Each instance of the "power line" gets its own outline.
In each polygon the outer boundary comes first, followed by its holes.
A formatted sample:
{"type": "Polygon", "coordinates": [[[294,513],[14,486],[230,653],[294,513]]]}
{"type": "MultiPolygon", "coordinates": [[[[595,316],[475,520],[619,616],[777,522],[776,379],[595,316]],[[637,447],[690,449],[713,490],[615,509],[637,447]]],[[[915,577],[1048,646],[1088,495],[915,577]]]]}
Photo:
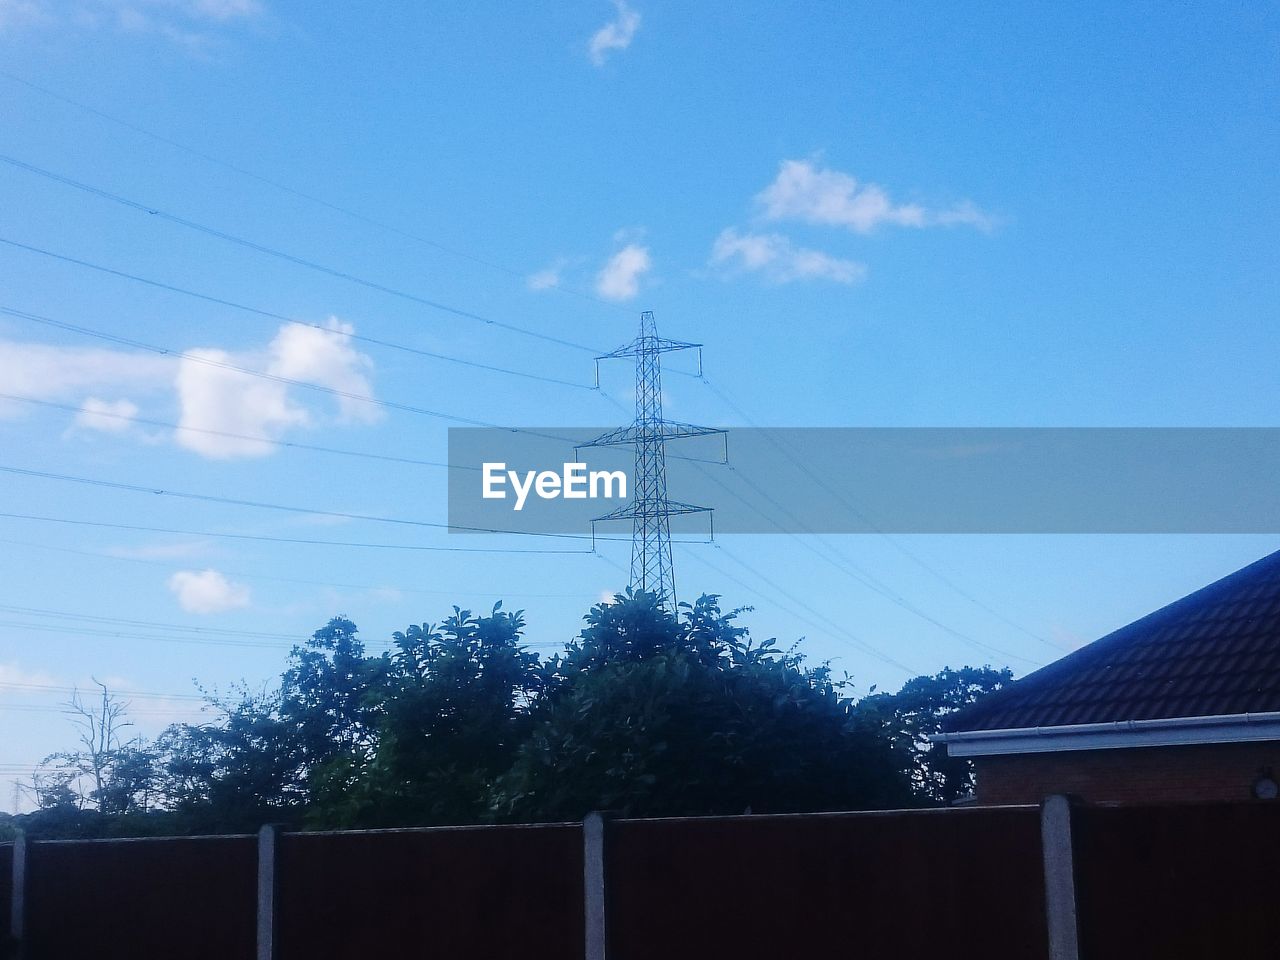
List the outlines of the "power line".
{"type": "MultiPolygon", "coordinates": [[[[259,640],[230,637],[190,636],[170,636],[151,634],[133,633],[87,626],[82,623],[64,624],[30,623],[0,619],[0,627],[72,636],[77,638],[92,637],[138,641],[233,647],[240,648],[286,650],[304,646],[309,638],[300,636],[284,641],[259,640]]],[[[374,649],[377,653],[390,652],[394,645],[394,639],[364,639],[360,642],[367,648],[374,649]]],[[[553,642],[522,643],[522,646],[531,648],[561,645],[553,642]]],[[[77,616],[68,614],[66,619],[77,620],[77,616]]],[[[106,622],[113,622],[109,617],[106,622]]]]}
{"type": "MultiPolygon", "coordinates": [[[[963,597],[1003,622],[1036,640],[1047,645],[1054,646],[1050,641],[999,613],[973,596],[926,563],[906,547],[883,531],[876,529],[864,515],[840,493],[815,474],[802,459],[786,449],[782,442],[774,437],[772,432],[756,423],[744,410],[706,377],[701,376],[702,382],[728,406],[751,426],[761,432],[780,453],[800,469],[816,484],[827,493],[837,499],[848,509],[867,523],[870,528],[901,552],[963,597]]],[[[852,566],[851,562],[831,546],[831,550],[852,566]]],[[[943,629],[953,632],[951,628],[938,623],[943,629]]],[[[1036,663],[1025,658],[1014,656],[1026,662],[1036,663]]],[[[884,587],[887,597],[892,588],[884,587]]],[[[1006,656],[1012,654],[996,650],[1006,656]]],[[[929,620],[928,615],[917,613],[929,620]]],[[[873,575],[863,573],[874,580],[873,575]]]]}
{"type": "Polygon", "coordinates": [[[159,289],[277,321],[307,327],[327,334],[347,337],[358,342],[495,373],[587,390],[595,389],[591,385],[474,361],[354,332],[340,333],[322,324],[298,319],[272,311],[144,277],[4,237],[0,237],[0,243],[34,254],[159,289]]]}
{"type": "MultiPolygon", "coordinates": [[[[18,168],[34,174],[147,214],[228,242],[234,243],[264,254],[276,257],[306,268],[315,270],[395,296],[415,301],[424,305],[470,319],[497,326],[527,335],[535,336],[565,345],[586,350],[593,349],[583,345],[548,337],[525,329],[506,324],[421,297],[417,295],[368,280],[297,256],[284,251],[266,246],[255,242],[141,203],[88,184],[82,183],[14,158],[0,156],[0,159],[18,168]]],[[[186,151],[277,188],[388,230],[480,263],[486,262],[452,250],[436,242],[409,234],[360,214],[281,184],[214,157],[202,153],[177,142],[153,133],[135,125],[47,90],[6,72],[6,76],[39,91],[107,119],[125,126],[186,151]]],[[[1007,620],[990,608],[983,605],[975,598],[964,593],[958,586],[942,577],[938,572],[929,570],[974,603],[1013,626],[1019,626],[1007,620]]],[[[964,636],[913,608],[907,607],[917,614],[960,637],[964,636]]],[[[534,376],[538,379],[546,379],[520,372],[488,367],[484,365],[470,364],[487,369],[495,369],[499,372],[522,376],[534,376]]],[[[461,363],[467,363],[459,359],[430,354],[426,355],[461,363]]],[[[411,521],[393,521],[388,518],[359,518],[381,520],[388,522],[413,522],[411,521]]],[[[584,386],[566,381],[554,381],[572,386],[584,386]]],[[[908,603],[902,598],[891,597],[895,602],[908,603]]],[[[929,569],[919,558],[912,557],[919,563],[929,569]]],[[[515,276],[515,271],[499,268],[515,276]]],[[[386,346],[398,347],[399,345],[382,343],[386,346]]],[[[307,324],[321,329],[325,329],[316,324],[307,324]]],[[[517,531],[486,531],[490,532],[509,532],[513,533],[517,531]]],[[[1032,636],[1037,636],[1019,627],[1032,636]]],[[[168,491],[155,491],[163,494],[168,491]]],[[[81,478],[81,482],[94,482],[86,481],[81,478]]],[[[266,506],[261,503],[255,506],[266,506]]]]}
{"type": "Polygon", "coordinates": [[[39,608],[0,604],[0,611],[27,616],[76,620],[95,623],[121,624],[133,627],[191,632],[212,635],[293,641],[300,639],[298,635],[180,624],[112,617],[94,614],[83,614],[39,608]]]}
{"type": "MultiPolygon", "coordinates": [[[[479,472],[480,468],[471,466],[450,464],[439,461],[432,461],[308,444],[263,436],[258,436],[201,428],[103,410],[90,411],[93,417],[105,417],[128,423],[133,423],[222,438],[265,443],[286,448],[410,465],[479,472]]],[[[0,400],[25,403],[78,414],[86,411],[81,407],[36,398],[0,393],[0,400]]]]}
{"type": "Polygon", "coordinates": [[[204,637],[148,635],[88,627],[82,624],[68,625],[33,623],[0,619],[0,627],[32,631],[43,633],[65,634],[80,637],[97,637],[111,639],[217,646],[258,649],[287,649],[302,642],[301,638],[290,643],[225,637],[204,637]]]}
{"type": "Polygon", "coordinates": [[[845,643],[873,656],[877,659],[884,659],[875,653],[856,645],[846,637],[832,632],[830,628],[794,609],[785,603],[777,600],[768,600],[760,590],[751,586],[745,581],[712,562],[704,556],[695,555],[695,559],[704,566],[742,588],[750,595],[774,606],[803,623],[807,624],[815,629],[822,635],[841,643],[845,643]]]}
{"type": "MultiPolygon", "coordinates": [[[[434,527],[448,529],[465,529],[474,532],[525,534],[523,531],[504,531],[488,528],[482,530],[470,528],[458,528],[445,524],[416,521],[323,511],[318,511],[277,504],[272,504],[172,491],[158,490],[127,484],[122,484],[90,478],[73,477],[0,466],[0,470],[23,475],[90,484],[112,488],[212,502],[304,513],[350,519],[434,527]]],[[[898,596],[882,584],[878,584],[865,572],[860,576],[854,572],[845,570],[861,583],[912,613],[965,641],[994,654],[1035,663],[1035,662],[977,640],[952,628],[917,608],[904,598],[898,596]]],[[[591,539],[584,535],[560,534],[528,534],[526,535],[574,539],[591,539]]],[[[766,493],[746,479],[742,478],[747,482],[759,493],[780,509],[786,510],[766,493]]],[[[813,550],[819,557],[841,569],[842,565],[806,544],[807,548],[813,550]]],[[[124,340],[110,335],[103,335],[114,340],[124,340]]],[[[318,541],[298,541],[291,542],[314,543],[318,541]]],[[[11,313],[5,308],[0,308],[0,312],[11,313]]],[[[57,321],[48,321],[56,325],[63,325],[57,321]]],[[[164,351],[164,347],[151,349],[164,351]]],[[[742,500],[741,496],[730,490],[736,496],[742,500]]],[[[192,532],[186,535],[200,535],[192,532]]],[[[354,546],[362,544],[343,544],[354,546]]],[[[48,318],[36,318],[44,321],[48,318]]],[[[35,315],[24,315],[33,318],[35,315]]],[[[127,343],[136,344],[132,340],[127,343]]]]}
{"type": "MultiPolygon", "coordinates": [[[[0,689],[11,689],[73,694],[83,692],[84,688],[69,686],[12,681],[0,681],[0,689]]],[[[132,697],[150,699],[200,701],[205,703],[206,699],[202,694],[175,694],[109,689],[113,696],[132,697]]]]}
{"type": "MultiPolygon", "coordinates": [[[[776,592],[809,614],[800,613],[775,600],[770,602],[792,616],[814,627],[829,637],[896,668],[911,676],[916,675],[919,671],[884,653],[872,644],[853,634],[844,627],[819,612],[809,604],[780,587],[771,579],[725,549],[722,544],[716,544],[717,550],[752,574],[776,592]],[[814,621],[815,616],[820,622],[814,621]]],[[[717,566],[705,557],[694,555],[699,562],[759,597],[759,592],[734,575],[717,566]]]]}
{"type": "MultiPolygon", "coordinates": [[[[285,385],[307,389],[344,399],[366,403],[385,408],[472,426],[496,429],[570,443],[572,439],[520,428],[507,426],[356,393],[325,385],[255,370],[211,357],[193,354],[124,337],[7,307],[0,306],[1,314],[94,338],[154,353],[231,371],[236,373],[285,385]]],[[[9,242],[0,237],[0,243],[9,242]]]]}
{"type": "Polygon", "coordinates": [[[0,518],[78,526],[87,526],[136,532],[158,533],[206,538],[226,539],[313,546],[327,546],[429,552],[535,555],[591,555],[592,550],[576,550],[535,548],[529,549],[461,547],[414,544],[399,544],[282,537],[266,535],[203,531],[46,516],[6,512],[0,512],[0,518]]]}
{"type": "Polygon", "coordinates": [[[848,509],[865,522],[880,536],[909,558],[963,597],[1008,625],[1041,642],[1052,645],[1048,640],[1011,620],[980,601],[920,558],[912,551],[883,531],[876,529],[865,516],[838,491],[834,489],[811,470],[803,460],[787,450],[781,441],[775,438],[771,432],[753,421],[743,409],[707,378],[703,375],[702,382],[727,405],[751,426],[761,431],[766,437],[787,459],[798,467],[816,484],[827,493],[837,499],[848,509]]]}
{"type": "MultiPolygon", "coordinates": [[[[57,713],[70,717],[78,716],[77,712],[63,705],[57,704],[20,704],[0,703],[0,711],[57,713]]],[[[177,708],[169,710],[146,710],[128,709],[125,719],[162,717],[169,718],[188,710],[192,713],[203,713],[207,708],[203,705],[187,708],[177,708]]],[[[23,772],[20,765],[0,765],[0,774],[6,773],[23,772]],[[19,768],[16,772],[13,767],[19,768]]]]}
{"type": "MultiPolygon", "coordinates": [[[[824,625],[811,617],[790,607],[785,603],[774,600],[766,601],[800,621],[807,624],[829,638],[852,647],[876,659],[895,667],[910,675],[917,675],[918,671],[896,660],[824,616],[812,607],[797,598],[791,597],[792,601],[806,609],[809,613],[826,621],[828,625],[824,625]]],[[[713,563],[699,552],[691,554],[698,562],[734,583],[752,595],[764,600],[763,595],[740,578],[713,563]]],[[[602,560],[625,576],[629,573],[628,568],[599,553],[602,560]]],[[[791,596],[753,568],[746,568],[785,597],[791,596]]],[[[716,544],[716,548],[742,565],[747,566],[723,549],[722,545],[716,544]]],[[[672,541],[684,545],[691,545],[684,541],[672,541]]]]}
{"type": "Polygon", "coordinates": [[[463,318],[543,341],[591,353],[599,352],[590,346],[539,332],[514,324],[497,320],[401,289],[393,287],[232,234],[72,179],[8,156],[0,155],[0,161],[23,170],[151,216],[286,262],[398,298],[463,318]]]}
{"type": "MultiPolygon", "coordinates": [[[[288,648],[305,644],[313,635],[287,634],[195,626],[34,608],[0,605],[0,611],[32,617],[72,621],[74,626],[55,624],[33,624],[0,619],[0,626],[127,639],[172,642],[203,643],[276,648],[288,648]],[[139,629],[172,631],[178,633],[195,633],[195,637],[175,637],[128,633],[83,626],[84,623],[126,626],[139,629]]],[[[388,648],[394,645],[393,639],[361,639],[363,646],[388,648]]],[[[563,645],[554,642],[524,642],[521,646],[534,647],[563,645]]]]}
{"type": "MultiPolygon", "coordinates": [[[[303,191],[230,162],[54,91],[0,68],[0,75],[49,97],[213,164],[270,187],[336,212],[387,232],[438,250],[445,253],[498,271],[524,281],[525,273],[392,225],[363,213],[303,191]]],[[[620,307],[587,293],[558,284],[552,288],[558,292],[575,296],[621,311],[620,307]]]]}
{"type": "MultiPolygon", "coordinates": [[[[889,600],[899,607],[987,654],[1020,661],[1039,667],[1041,663],[976,639],[938,620],[899,595],[876,577],[845,558],[820,537],[816,540],[836,556],[829,556],[797,533],[785,529],[777,521],[760,510],[701,466],[695,465],[702,473],[745,505],[824,561],[859,584],[889,600]]],[[[798,518],[782,504],[743,474],[730,467],[731,471],[761,497],[771,504],[793,523],[802,526],[798,518]]]]}
{"type": "Polygon", "coordinates": [[[157,488],[106,480],[0,465],[0,472],[26,477],[76,483],[123,491],[170,497],[193,501],[271,510],[336,519],[359,521],[472,533],[481,533],[592,541],[597,538],[586,534],[546,533],[483,527],[461,526],[446,523],[306,508],[289,505],[157,488]]]}
{"type": "Polygon", "coordinates": [[[722,544],[717,544],[717,549],[731,560],[767,584],[778,593],[829,625],[829,629],[834,629],[842,636],[847,637],[857,647],[867,654],[912,674],[920,673],[917,669],[909,666],[883,652],[868,642],[858,637],[836,622],[780,586],[773,580],[735,555],[724,548],[722,544]]]}
{"type": "MultiPolygon", "coordinates": [[[[388,584],[356,584],[284,577],[233,570],[222,570],[225,575],[234,579],[245,579],[346,590],[377,591],[391,590],[403,594],[455,598],[468,592],[464,590],[430,590],[418,588],[409,588],[388,584]]],[[[71,555],[158,567],[175,572],[185,568],[172,562],[57,546],[51,544],[0,538],[0,544],[55,552],[71,555]]],[[[582,600],[583,593],[563,594],[505,592],[501,593],[483,593],[479,596],[505,599],[565,599],[582,600]]],[[[526,552],[541,553],[541,551],[510,551],[517,553],[526,552]]]]}

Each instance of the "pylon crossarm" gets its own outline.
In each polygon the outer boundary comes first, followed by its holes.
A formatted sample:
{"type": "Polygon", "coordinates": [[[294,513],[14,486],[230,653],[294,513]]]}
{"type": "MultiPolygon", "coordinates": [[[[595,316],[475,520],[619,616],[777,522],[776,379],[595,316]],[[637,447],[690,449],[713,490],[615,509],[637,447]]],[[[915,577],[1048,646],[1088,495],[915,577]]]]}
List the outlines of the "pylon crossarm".
{"type": "Polygon", "coordinates": [[[691,349],[701,349],[703,344],[697,343],[678,341],[662,338],[655,338],[654,343],[656,349],[660,352],[670,352],[691,349]]]}
{"type": "Polygon", "coordinates": [[[726,429],[702,426],[667,420],[659,421],[660,439],[680,439],[694,437],[719,435],[727,433],[726,429]]]}
{"type": "Polygon", "coordinates": [[[574,451],[586,448],[629,444],[635,442],[630,433],[637,428],[629,426],[609,431],[591,440],[576,446],[574,451]]]}
{"type": "Polygon", "coordinates": [[[585,443],[579,445],[574,449],[620,445],[627,445],[648,441],[664,441],[705,436],[724,435],[728,432],[724,429],[701,426],[664,420],[651,424],[634,424],[609,431],[585,443]]]}
{"type": "Polygon", "coordinates": [[[591,522],[594,536],[595,524],[601,522],[613,521],[627,519],[633,519],[636,514],[632,510],[632,504],[627,504],[606,514],[593,518],[591,522]]]}
{"type": "Polygon", "coordinates": [[[660,503],[654,502],[644,503],[630,502],[608,513],[592,519],[592,523],[641,518],[653,518],[701,513],[713,513],[714,508],[667,500],[660,503]]]}
{"type": "Polygon", "coordinates": [[[713,513],[713,508],[674,501],[666,501],[665,506],[663,511],[669,515],[682,515],[700,513],[713,513]]]}
{"type": "MultiPolygon", "coordinates": [[[[595,361],[633,357],[642,351],[653,353],[663,353],[694,349],[701,350],[703,344],[671,340],[663,338],[649,338],[643,342],[638,340],[596,357],[595,361]]],[[[699,361],[699,370],[701,370],[701,361],[699,361]]]]}

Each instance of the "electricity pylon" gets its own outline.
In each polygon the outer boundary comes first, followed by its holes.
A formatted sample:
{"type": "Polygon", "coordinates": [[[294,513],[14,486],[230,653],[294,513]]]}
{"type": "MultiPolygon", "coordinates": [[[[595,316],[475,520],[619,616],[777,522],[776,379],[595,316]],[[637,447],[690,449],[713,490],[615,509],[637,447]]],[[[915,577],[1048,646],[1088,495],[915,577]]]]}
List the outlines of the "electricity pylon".
{"type": "Polygon", "coordinates": [[[634,449],[633,495],[631,501],[592,522],[632,519],[633,527],[630,586],[659,595],[660,602],[673,612],[677,609],[669,521],[670,516],[708,512],[712,509],[669,499],[667,495],[666,468],[666,444],[668,440],[723,434],[723,430],[665,420],[662,415],[660,354],[697,348],[699,371],[701,375],[701,344],[658,338],[653,312],[642,312],[639,335],[630,343],[597,358],[597,368],[600,360],[634,357],[636,369],[636,416],[633,424],[607,432],[582,446],[589,447],[632,445],[634,449]]]}

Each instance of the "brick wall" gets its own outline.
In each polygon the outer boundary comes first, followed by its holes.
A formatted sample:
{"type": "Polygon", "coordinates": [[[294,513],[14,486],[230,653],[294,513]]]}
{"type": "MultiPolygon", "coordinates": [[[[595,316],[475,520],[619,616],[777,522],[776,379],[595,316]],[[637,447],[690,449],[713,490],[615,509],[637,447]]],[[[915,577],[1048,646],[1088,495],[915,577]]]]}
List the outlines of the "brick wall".
{"type": "Polygon", "coordinates": [[[975,759],[978,803],[987,804],[1035,803],[1048,794],[1067,793],[1088,802],[1153,803],[1236,801],[1252,799],[1252,784],[1264,769],[1280,779],[1280,741],[1136,748],[980,757],[975,759]]]}

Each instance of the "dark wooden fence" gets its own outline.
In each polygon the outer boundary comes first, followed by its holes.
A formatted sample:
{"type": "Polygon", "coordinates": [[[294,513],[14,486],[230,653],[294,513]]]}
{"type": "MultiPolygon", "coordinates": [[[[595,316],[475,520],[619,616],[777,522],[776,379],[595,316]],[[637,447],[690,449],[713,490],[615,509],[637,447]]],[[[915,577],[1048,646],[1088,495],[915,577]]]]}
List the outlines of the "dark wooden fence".
{"type": "Polygon", "coordinates": [[[822,958],[846,955],[883,958],[1045,958],[1046,936],[1037,808],[990,808],[850,815],[635,821],[613,823],[607,836],[610,960],[651,960],[655,958],[822,958]]]}
{"type": "Polygon", "coordinates": [[[131,960],[316,960],[416,956],[447,960],[603,960],[601,935],[610,960],[791,960],[848,955],[914,960],[1094,960],[1190,958],[1248,960],[1274,957],[1280,943],[1280,805],[1245,804],[1205,807],[1077,808],[1054,820],[1034,807],[606,822],[602,834],[575,824],[166,839],[26,842],[19,858],[12,845],[0,845],[0,932],[14,912],[24,960],[127,958],[131,960]],[[1066,887],[1047,882],[1045,864],[1068,871],[1066,887]]]}
{"type": "Polygon", "coordinates": [[[547,826],[282,835],[278,865],[278,955],[282,958],[368,958],[413,955],[436,958],[581,958],[583,935],[583,845],[580,825],[547,826]]]}
{"type": "Polygon", "coordinates": [[[11,938],[10,924],[12,912],[9,908],[12,902],[13,858],[14,851],[13,844],[0,844],[0,944],[8,943],[11,938]]]}
{"type": "Polygon", "coordinates": [[[255,957],[256,837],[221,837],[88,841],[51,841],[28,844],[24,938],[31,946],[26,956],[44,958],[136,957],[198,959],[255,957]]]}
{"type": "Polygon", "coordinates": [[[1075,813],[1077,888],[1081,925],[1081,955],[1092,960],[1159,960],[1186,957],[1229,960],[1280,957],[1280,807],[1273,803],[1165,807],[1161,809],[1080,807],[1075,813]]]}

